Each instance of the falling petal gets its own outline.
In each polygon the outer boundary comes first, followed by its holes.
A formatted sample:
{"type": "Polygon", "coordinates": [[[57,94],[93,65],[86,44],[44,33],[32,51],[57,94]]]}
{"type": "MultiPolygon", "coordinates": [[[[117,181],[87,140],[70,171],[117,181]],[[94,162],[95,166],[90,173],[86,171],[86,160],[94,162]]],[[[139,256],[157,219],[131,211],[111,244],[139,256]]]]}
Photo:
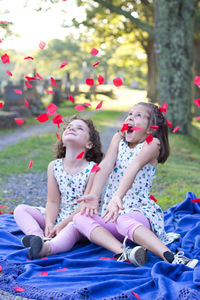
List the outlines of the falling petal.
{"type": "Polygon", "coordinates": [[[29,107],[29,105],[28,101],[24,98],[24,105],[27,107],[29,107]]]}
{"type": "Polygon", "coordinates": [[[199,120],[200,120],[200,116],[197,116],[196,119],[199,120]]]}
{"type": "Polygon", "coordinates": [[[96,109],[96,110],[101,108],[103,103],[103,101],[100,101],[98,105],[97,105],[95,109],[96,109]]]}
{"type": "Polygon", "coordinates": [[[147,145],[148,144],[150,144],[153,140],[153,136],[152,135],[148,135],[146,138],[147,145]]]}
{"type": "Polygon", "coordinates": [[[100,260],[106,260],[117,259],[115,257],[100,257],[100,260]]]}
{"type": "Polygon", "coordinates": [[[175,133],[179,130],[180,126],[176,126],[173,130],[172,132],[175,133]]]}
{"type": "Polygon", "coordinates": [[[141,131],[142,129],[142,128],[135,126],[134,125],[131,129],[135,131],[141,131]]]}
{"type": "Polygon", "coordinates": [[[22,125],[24,122],[24,120],[19,118],[14,118],[15,122],[19,125],[22,125]]]}
{"type": "Polygon", "coordinates": [[[35,77],[25,76],[25,79],[28,81],[36,80],[36,78],[35,77]]]}
{"type": "Polygon", "coordinates": [[[4,205],[0,205],[0,208],[3,209],[7,208],[8,207],[4,205]]]}
{"type": "Polygon", "coordinates": [[[63,118],[60,114],[56,114],[52,119],[52,121],[55,125],[56,123],[59,129],[60,127],[60,123],[63,123],[62,117],[63,118]]]}
{"type": "Polygon", "coordinates": [[[93,48],[90,53],[90,54],[95,56],[100,52],[95,48],[93,48]]]}
{"type": "Polygon", "coordinates": [[[200,86],[200,76],[195,76],[195,78],[193,82],[195,83],[193,84],[196,84],[199,88],[200,86]]]}
{"type": "Polygon", "coordinates": [[[157,202],[156,198],[152,195],[151,194],[149,198],[155,202],[157,202]]]}
{"type": "Polygon", "coordinates": [[[2,266],[0,264],[0,273],[2,270],[2,266]]]}
{"type": "Polygon", "coordinates": [[[52,103],[50,104],[46,107],[46,111],[47,110],[52,113],[53,111],[53,113],[58,109],[56,105],[52,103]]]}
{"type": "Polygon", "coordinates": [[[47,93],[51,94],[55,94],[55,92],[51,90],[45,89],[44,91],[47,93]]]}
{"type": "Polygon", "coordinates": [[[122,79],[120,77],[116,77],[118,78],[113,79],[113,83],[116,87],[120,87],[123,83],[122,79]]]}
{"type": "Polygon", "coordinates": [[[61,69],[67,65],[68,63],[68,61],[63,61],[60,66],[59,68],[61,69]]]}
{"type": "Polygon", "coordinates": [[[8,65],[10,61],[9,60],[9,56],[6,54],[5,54],[1,56],[1,59],[4,65],[5,64],[7,63],[8,65]]]}
{"type": "Polygon", "coordinates": [[[149,127],[153,129],[158,129],[160,127],[156,125],[154,126],[155,125],[149,127]]]}
{"type": "Polygon", "coordinates": [[[123,125],[120,131],[123,132],[128,130],[129,126],[128,124],[123,124],[123,125]]]}
{"type": "Polygon", "coordinates": [[[99,75],[98,79],[97,79],[99,83],[99,85],[100,85],[104,83],[104,77],[100,75],[99,75]]]}
{"type": "Polygon", "coordinates": [[[57,84],[53,77],[50,78],[51,82],[52,86],[58,87],[57,86],[57,84]]]}
{"type": "Polygon", "coordinates": [[[82,105],[77,105],[73,108],[75,109],[76,109],[76,110],[81,112],[81,111],[85,110],[85,107],[82,105]]]}
{"type": "Polygon", "coordinates": [[[92,105],[91,104],[87,102],[82,103],[87,107],[92,105]]]}
{"type": "Polygon", "coordinates": [[[200,202],[200,198],[194,198],[196,199],[192,199],[190,200],[194,203],[199,203],[200,202]]]}
{"type": "Polygon", "coordinates": [[[57,132],[56,134],[57,140],[61,139],[60,138],[60,136],[57,132]]]}
{"type": "Polygon", "coordinates": [[[18,89],[14,89],[14,92],[17,94],[22,94],[23,93],[22,90],[18,89]]]}
{"type": "Polygon", "coordinates": [[[44,41],[40,41],[39,46],[40,49],[43,50],[45,48],[46,44],[44,41]]]}
{"type": "Polygon", "coordinates": [[[86,80],[86,84],[90,86],[93,86],[94,84],[94,79],[90,78],[87,78],[86,80]]]}
{"type": "Polygon", "coordinates": [[[39,73],[34,74],[37,76],[39,80],[44,78],[40,76],[39,73]]]}
{"type": "Polygon", "coordinates": [[[98,61],[91,66],[94,67],[98,65],[99,65],[100,61],[98,61]]]}
{"type": "Polygon", "coordinates": [[[172,122],[166,119],[167,126],[168,125],[171,129],[172,125],[172,122]]]}
{"type": "Polygon", "coordinates": [[[44,113],[40,115],[36,118],[35,119],[41,123],[43,123],[49,120],[49,118],[47,114],[45,113],[44,113]]]}
{"type": "Polygon", "coordinates": [[[28,169],[31,169],[33,164],[33,161],[31,159],[29,163],[28,169]]]}
{"type": "Polygon", "coordinates": [[[8,70],[6,70],[6,73],[10,76],[14,75],[8,70]]]}
{"type": "Polygon", "coordinates": [[[77,159],[82,159],[83,155],[84,155],[84,151],[83,151],[79,154],[78,155],[76,158],[77,159]]]}
{"type": "Polygon", "coordinates": [[[29,82],[25,81],[25,85],[29,88],[32,88],[32,86],[29,82]]]}
{"type": "Polygon", "coordinates": [[[74,97],[70,94],[69,93],[68,98],[72,103],[74,103],[74,97]]]}
{"type": "Polygon", "coordinates": [[[4,21],[0,21],[0,24],[3,24],[6,25],[10,23],[4,21]]]}
{"type": "Polygon", "coordinates": [[[2,43],[4,41],[0,39],[0,43],[2,43]]]}
{"type": "Polygon", "coordinates": [[[199,107],[200,107],[200,99],[196,99],[192,102],[195,102],[193,103],[199,107]]]}
{"type": "Polygon", "coordinates": [[[94,165],[91,170],[91,173],[96,172],[97,172],[101,169],[100,168],[98,165],[98,163],[94,165]]]}
{"type": "Polygon", "coordinates": [[[34,59],[32,56],[27,56],[23,58],[26,60],[27,59],[35,60],[34,59]]]}
{"type": "Polygon", "coordinates": [[[167,114],[167,104],[165,101],[162,105],[162,107],[159,107],[159,110],[165,114],[166,112],[167,114]]]}
{"type": "Polygon", "coordinates": [[[22,292],[26,291],[26,290],[18,286],[16,286],[12,288],[17,292],[22,292]]]}
{"type": "Polygon", "coordinates": [[[0,109],[3,108],[4,103],[2,102],[0,102],[0,109]]]}

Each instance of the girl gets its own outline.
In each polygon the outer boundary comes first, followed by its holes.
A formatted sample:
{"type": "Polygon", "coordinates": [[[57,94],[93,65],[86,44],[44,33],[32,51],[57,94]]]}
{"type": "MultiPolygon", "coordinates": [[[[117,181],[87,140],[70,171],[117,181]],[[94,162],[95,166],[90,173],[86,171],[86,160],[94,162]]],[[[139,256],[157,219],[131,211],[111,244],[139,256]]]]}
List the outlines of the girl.
{"type": "Polygon", "coordinates": [[[22,244],[26,247],[30,247],[28,254],[31,260],[33,259],[66,251],[70,249],[77,241],[81,239],[81,235],[71,222],[73,217],[80,209],[76,200],[84,194],[89,192],[95,174],[90,172],[93,166],[101,161],[103,155],[101,151],[101,146],[99,134],[95,128],[91,120],[82,118],[78,116],[73,116],[69,121],[64,124],[62,134],[62,138],[57,142],[56,149],[56,153],[57,159],[51,162],[48,167],[48,197],[45,211],[46,216],[44,218],[44,208],[33,207],[22,204],[16,207],[14,214],[16,222],[21,230],[26,234],[22,240],[22,244]],[[84,152],[83,158],[77,160],[77,156],[82,152],[84,152]],[[50,238],[51,240],[44,243],[43,240],[50,238]]]}
{"type": "Polygon", "coordinates": [[[90,195],[81,197],[78,202],[92,200],[82,207],[82,212],[74,216],[73,220],[76,228],[93,242],[106,248],[115,253],[119,261],[123,261],[129,259],[134,265],[139,266],[144,265],[147,259],[146,248],[167,262],[175,264],[184,264],[194,268],[199,260],[187,258],[180,253],[174,254],[165,246],[180,236],[174,233],[170,233],[166,234],[164,230],[164,222],[162,210],[156,203],[149,198],[153,179],[156,169],[158,163],[164,163],[169,156],[168,127],[165,119],[158,107],[153,104],[141,102],[135,105],[129,113],[125,121],[128,127],[124,139],[121,140],[118,148],[116,140],[118,134],[114,136],[105,158],[100,165],[101,169],[95,176],[94,182],[90,195]],[[104,220],[100,217],[95,215],[92,219],[93,212],[96,208],[100,194],[109,175],[104,198],[103,213],[104,220]],[[131,249],[125,246],[126,238],[142,246],[131,249]],[[153,137],[152,141],[147,143],[149,136],[153,137]],[[119,240],[125,237],[123,245],[119,240]],[[81,214],[86,210],[86,215],[81,214]]]}

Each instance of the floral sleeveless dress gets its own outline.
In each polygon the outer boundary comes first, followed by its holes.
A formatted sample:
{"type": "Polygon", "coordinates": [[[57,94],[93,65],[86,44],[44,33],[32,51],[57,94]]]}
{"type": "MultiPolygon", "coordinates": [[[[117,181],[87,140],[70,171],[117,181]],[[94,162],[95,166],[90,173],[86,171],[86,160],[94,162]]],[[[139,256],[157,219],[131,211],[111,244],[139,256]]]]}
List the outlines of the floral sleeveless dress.
{"type": "MultiPolygon", "coordinates": [[[[125,195],[122,202],[124,209],[119,211],[119,215],[126,214],[135,210],[140,211],[150,220],[152,230],[163,243],[166,244],[173,242],[176,239],[181,235],[174,233],[166,233],[164,229],[164,220],[163,213],[161,209],[154,201],[149,198],[152,185],[156,169],[155,167],[148,163],[144,167],[139,170],[131,187],[125,195]]],[[[135,148],[130,148],[127,143],[122,139],[119,145],[118,154],[115,167],[108,179],[104,197],[104,202],[102,210],[102,214],[104,214],[106,210],[108,204],[114,195],[117,189],[126,169],[131,162],[138,154],[141,150],[145,142],[140,143],[135,148]]]]}
{"type": "Polygon", "coordinates": [[[84,169],[79,172],[75,174],[71,174],[65,171],[63,166],[62,159],[56,159],[54,165],[54,175],[56,179],[60,192],[61,196],[60,201],[60,209],[59,214],[57,218],[57,223],[62,221],[76,210],[78,206],[76,199],[80,198],[83,194],[85,190],[92,167],[95,165],[95,162],[88,162],[88,164],[84,169]]]}

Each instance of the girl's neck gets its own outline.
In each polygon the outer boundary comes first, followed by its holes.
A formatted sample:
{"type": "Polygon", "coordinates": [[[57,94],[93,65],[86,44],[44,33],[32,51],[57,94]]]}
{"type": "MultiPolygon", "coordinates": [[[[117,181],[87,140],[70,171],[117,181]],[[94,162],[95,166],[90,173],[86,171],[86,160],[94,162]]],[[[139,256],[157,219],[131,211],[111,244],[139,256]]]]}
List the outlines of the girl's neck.
{"type": "Polygon", "coordinates": [[[82,152],[85,152],[85,149],[66,149],[65,157],[63,159],[63,164],[64,168],[67,172],[72,174],[76,173],[80,171],[85,167],[88,162],[86,161],[84,157],[85,153],[84,153],[83,158],[79,159],[77,159],[77,156],[82,152]]]}

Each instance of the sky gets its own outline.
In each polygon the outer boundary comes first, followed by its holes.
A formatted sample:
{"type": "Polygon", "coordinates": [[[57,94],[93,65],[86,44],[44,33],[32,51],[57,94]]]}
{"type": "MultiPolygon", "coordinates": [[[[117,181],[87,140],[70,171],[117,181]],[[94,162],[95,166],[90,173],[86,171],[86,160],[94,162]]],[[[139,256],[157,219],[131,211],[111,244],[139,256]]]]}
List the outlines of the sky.
{"type": "MultiPolygon", "coordinates": [[[[73,17],[79,20],[84,17],[84,8],[77,8],[75,0],[69,0],[65,1],[61,0],[56,4],[51,4],[52,9],[48,11],[37,12],[33,9],[39,7],[40,0],[0,0],[0,21],[10,21],[14,23],[12,27],[12,31],[19,36],[15,37],[13,36],[6,39],[0,44],[0,49],[4,50],[8,49],[25,50],[37,50],[39,46],[39,41],[44,41],[48,44],[48,40],[55,38],[64,39],[67,34],[72,32],[77,35],[78,31],[74,29],[62,28],[63,19],[65,20],[65,24],[69,25],[73,17]],[[8,10],[11,13],[5,14],[1,12],[8,10]],[[23,6],[27,3],[26,7],[23,6]]],[[[0,32],[0,40],[1,38],[1,30],[0,32]]]]}

